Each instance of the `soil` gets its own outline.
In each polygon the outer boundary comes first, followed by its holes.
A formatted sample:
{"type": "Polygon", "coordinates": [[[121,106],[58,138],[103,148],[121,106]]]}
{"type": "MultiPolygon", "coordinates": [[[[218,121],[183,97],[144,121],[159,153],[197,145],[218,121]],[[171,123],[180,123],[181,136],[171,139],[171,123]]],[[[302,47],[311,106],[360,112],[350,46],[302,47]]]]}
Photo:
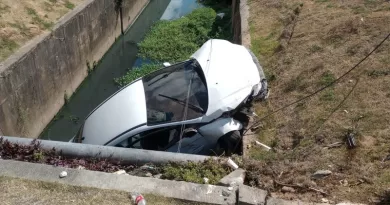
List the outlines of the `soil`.
{"type": "Polygon", "coordinates": [[[248,184],[269,190],[273,195],[287,199],[299,199],[312,202],[321,202],[323,197],[333,202],[348,201],[366,203],[378,203],[390,186],[390,161],[385,159],[390,153],[390,40],[388,40],[371,56],[356,69],[336,84],[305,101],[294,105],[263,119],[261,117],[272,111],[311,93],[328,84],[343,74],[369,53],[390,31],[390,1],[357,0],[351,1],[327,0],[252,0],[248,2],[250,9],[250,18],[251,48],[258,56],[265,69],[269,82],[271,91],[269,101],[256,105],[256,111],[262,124],[257,131],[257,140],[273,147],[275,151],[267,152],[259,146],[253,145],[247,150],[252,161],[248,165],[249,173],[248,184]],[[349,150],[345,142],[348,131],[354,133],[357,147],[349,150]],[[333,174],[322,179],[314,180],[310,176],[318,170],[330,170],[333,174]],[[296,187],[297,193],[282,193],[282,183],[296,187]],[[328,145],[341,141],[341,145],[328,149],[328,145]],[[308,188],[322,190],[325,194],[308,188]]]}
{"type": "Polygon", "coordinates": [[[85,0],[24,0],[20,1],[10,0],[0,0],[0,62],[6,59],[10,55],[27,42],[36,36],[45,32],[49,32],[58,19],[85,0]]]}

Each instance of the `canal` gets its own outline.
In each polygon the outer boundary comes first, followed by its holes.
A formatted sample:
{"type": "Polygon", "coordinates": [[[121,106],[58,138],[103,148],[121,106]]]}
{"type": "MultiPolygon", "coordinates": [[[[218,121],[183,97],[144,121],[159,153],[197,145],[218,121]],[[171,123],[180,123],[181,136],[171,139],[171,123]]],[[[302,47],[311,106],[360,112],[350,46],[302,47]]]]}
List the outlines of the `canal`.
{"type": "MultiPolygon", "coordinates": [[[[120,37],[107,52],[94,69],[84,81],[66,104],[54,118],[39,138],[58,141],[69,141],[76,133],[87,115],[96,107],[107,98],[119,89],[114,83],[113,79],[124,75],[127,70],[140,65],[143,61],[137,57],[138,50],[137,43],[141,42],[147,32],[156,21],[160,19],[169,20],[175,19],[187,14],[200,6],[196,0],[151,0],[150,2],[131,27],[129,27],[124,36],[120,37]]],[[[91,61],[90,66],[94,65],[91,61]]]]}

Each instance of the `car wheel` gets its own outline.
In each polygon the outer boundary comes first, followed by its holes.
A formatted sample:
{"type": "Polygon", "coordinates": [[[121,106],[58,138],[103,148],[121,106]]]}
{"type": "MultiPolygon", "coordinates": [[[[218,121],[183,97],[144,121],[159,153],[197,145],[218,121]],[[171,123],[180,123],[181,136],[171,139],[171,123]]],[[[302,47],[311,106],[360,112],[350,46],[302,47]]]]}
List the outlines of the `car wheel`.
{"type": "Polygon", "coordinates": [[[240,146],[242,137],[239,131],[232,131],[222,136],[218,141],[219,153],[220,155],[224,153],[224,154],[228,156],[238,152],[240,150],[240,146]]]}

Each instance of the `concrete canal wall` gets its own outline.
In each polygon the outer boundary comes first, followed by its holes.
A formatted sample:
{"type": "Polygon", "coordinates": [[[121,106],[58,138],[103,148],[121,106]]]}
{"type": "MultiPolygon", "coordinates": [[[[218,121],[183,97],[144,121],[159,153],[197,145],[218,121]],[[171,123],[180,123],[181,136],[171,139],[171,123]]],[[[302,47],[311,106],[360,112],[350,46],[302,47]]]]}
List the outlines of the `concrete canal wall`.
{"type": "MultiPolygon", "coordinates": [[[[0,135],[25,136],[36,138],[64,104],[66,96],[71,96],[88,74],[87,62],[91,66],[101,58],[115,41],[121,32],[120,25],[120,20],[115,10],[115,0],[87,0],[59,20],[59,21],[50,33],[44,34],[34,39],[5,61],[0,63],[0,135]]],[[[123,4],[123,21],[125,29],[131,25],[149,2],[149,0],[125,0],[123,4]]]]}

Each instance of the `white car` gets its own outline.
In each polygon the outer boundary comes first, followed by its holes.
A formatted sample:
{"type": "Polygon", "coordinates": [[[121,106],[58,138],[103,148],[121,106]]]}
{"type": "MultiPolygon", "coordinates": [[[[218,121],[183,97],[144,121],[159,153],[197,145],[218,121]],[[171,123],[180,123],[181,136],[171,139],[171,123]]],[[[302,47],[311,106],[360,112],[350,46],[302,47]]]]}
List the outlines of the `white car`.
{"type": "Polygon", "coordinates": [[[242,131],[248,122],[248,111],[253,101],[259,99],[266,99],[268,91],[266,79],[257,58],[245,47],[222,40],[213,39],[208,41],[186,61],[163,68],[134,81],[121,89],[95,108],[86,119],[80,130],[72,141],[81,143],[174,152],[197,154],[219,154],[223,153],[230,154],[239,151],[242,131]]]}

